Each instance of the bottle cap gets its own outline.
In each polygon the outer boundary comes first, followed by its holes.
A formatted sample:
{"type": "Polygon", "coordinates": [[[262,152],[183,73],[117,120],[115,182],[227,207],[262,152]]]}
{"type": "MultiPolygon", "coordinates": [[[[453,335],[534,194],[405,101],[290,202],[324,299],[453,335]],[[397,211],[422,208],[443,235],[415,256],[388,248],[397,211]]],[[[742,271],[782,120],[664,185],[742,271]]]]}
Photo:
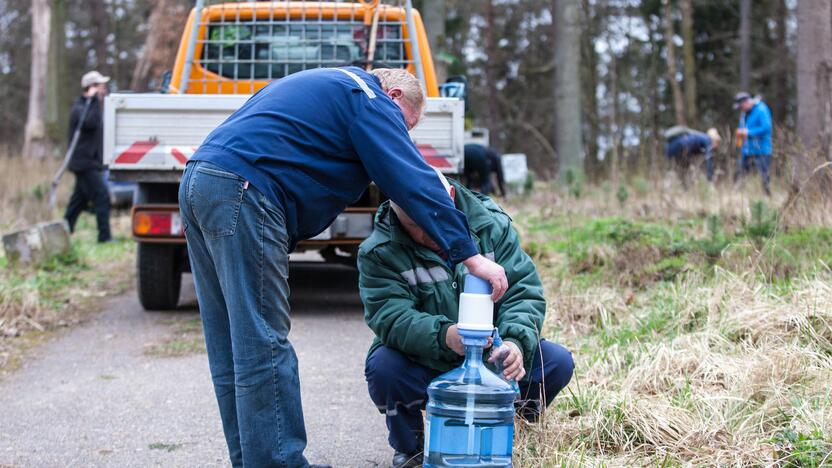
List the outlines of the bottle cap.
{"type": "Polygon", "coordinates": [[[465,293],[478,294],[482,294],[491,295],[493,290],[490,283],[474,275],[469,273],[465,277],[463,292],[465,293]]]}

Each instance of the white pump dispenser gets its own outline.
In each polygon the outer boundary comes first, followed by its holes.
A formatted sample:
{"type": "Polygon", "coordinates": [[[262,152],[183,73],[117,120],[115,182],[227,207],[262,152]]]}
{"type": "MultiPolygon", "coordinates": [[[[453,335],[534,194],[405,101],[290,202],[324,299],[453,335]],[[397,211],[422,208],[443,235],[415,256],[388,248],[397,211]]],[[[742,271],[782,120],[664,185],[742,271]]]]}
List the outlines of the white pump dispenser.
{"type": "Polygon", "coordinates": [[[465,282],[463,291],[460,296],[458,318],[458,329],[462,330],[481,331],[486,331],[490,332],[493,328],[493,317],[494,303],[491,298],[491,287],[489,283],[473,275],[469,274],[465,278],[465,282]]]}

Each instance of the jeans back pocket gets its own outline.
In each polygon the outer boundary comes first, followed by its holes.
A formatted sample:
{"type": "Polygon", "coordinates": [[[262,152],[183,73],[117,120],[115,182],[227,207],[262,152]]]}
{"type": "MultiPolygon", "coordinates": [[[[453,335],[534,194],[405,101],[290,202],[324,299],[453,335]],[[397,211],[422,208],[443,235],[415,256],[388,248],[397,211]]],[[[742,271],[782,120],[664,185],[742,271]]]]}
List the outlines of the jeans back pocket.
{"type": "Polygon", "coordinates": [[[234,235],[236,228],[245,187],[245,180],[234,174],[205,163],[200,163],[194,168],[189,196],[192,209],[195,220],[204,234],[214,239],[221,237],[234,235]]]}

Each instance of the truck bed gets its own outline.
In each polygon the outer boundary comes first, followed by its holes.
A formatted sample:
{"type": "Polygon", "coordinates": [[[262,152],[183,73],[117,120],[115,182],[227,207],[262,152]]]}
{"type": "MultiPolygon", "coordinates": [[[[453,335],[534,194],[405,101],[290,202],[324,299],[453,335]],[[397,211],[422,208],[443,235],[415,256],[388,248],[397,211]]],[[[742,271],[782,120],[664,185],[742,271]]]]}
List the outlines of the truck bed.
{"type": "MultiPolygon", "coordinates": [[[[105,99],[104,130],[104,158],[114,179],[153,182],[176,182],[185,164],[207,135],[248,99],[248,95],[112,94],[105,99]]],[[[461,172],[463,163],[464,130],[463,125],[464,104],[462,100],[447,98],[428,98],[423,121],[410,132],[414,141],[428,163],[446,173],[453,174],[461,172]]]]}

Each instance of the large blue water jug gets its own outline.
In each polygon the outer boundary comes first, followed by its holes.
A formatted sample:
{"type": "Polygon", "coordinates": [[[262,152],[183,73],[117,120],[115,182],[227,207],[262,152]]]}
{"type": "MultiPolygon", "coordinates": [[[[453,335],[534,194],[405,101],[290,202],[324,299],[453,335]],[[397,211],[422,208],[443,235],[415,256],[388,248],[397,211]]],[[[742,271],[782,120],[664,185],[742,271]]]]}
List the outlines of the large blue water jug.
{"type": "Polygon", "coordinates": [[[466,346],[466,356],[463,365],[436,378],[428,387],[429,402],[426,407],[426,431],[423,467],[510,467],[514,432],[514,401],[517,394],[510,384],[485,367],[482,360],[483,346],[466,346]]]}

